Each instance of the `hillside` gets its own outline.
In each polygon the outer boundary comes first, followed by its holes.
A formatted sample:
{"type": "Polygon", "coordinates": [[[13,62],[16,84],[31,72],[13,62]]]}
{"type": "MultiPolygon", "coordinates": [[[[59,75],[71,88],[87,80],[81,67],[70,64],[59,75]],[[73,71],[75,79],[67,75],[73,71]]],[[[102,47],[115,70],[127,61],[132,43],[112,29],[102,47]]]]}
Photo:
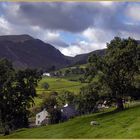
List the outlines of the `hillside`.
{"type": "Polygon", "coordinates": [[[70,57],[63,55],[60,51],[50,44],[44,42],[38,39],[36,39],[28,35],[7,35],[3,36],[0,36],[0,58],[6,58],[13,62],[14,66],[17,68],[28,68],[26,67],[33,68],[40,68],[44,70],[48,70],[48,71],[53,69],[56,68],[56,69],[66,67],[72,65],[78,64],[82,64],[86,63],[88,56],[92,53],[99,55],[103,55],[104,54],[104,50],[99,50],[91,52],[91,53],[85,54],[78,55],[74,57],[70,57]]]}
{"type": "Polygon", "coordinates": [[[19,130],[10,135],[6,137],[1,137],[4,138],[140,138],[140,106],[136,106],[121,112],[117,112],[109,110],[101,113],[99,113],[88,115],[83,116],[72,119],[67,122],[61,123],[60,124],[52,125],[41,127],[36,128],[24,129],[19,130]],[[100,125],[96,126],[92,126],[90,125],[90,121],[94,121],[93,120],[99,121],[100,125]]]}
{"type": "Polygon", "coordinates": [[[95,54],[99,56],[101,56],[105,55],[105,50],[107,49],[102,49],[100,50],[96,50],[89,53],[77,55],[72,59],[72,63],[75,64],[83,64],[87,63],[88,57],[93,54],[95,54]]]}
{"type": "Polygon", "coordinates": [[[11,35],[7,36],[0,36],[0,58],[2,58],[4,57],[12,61],[13,62],[15,67],[20,68],[25,68],[27,67],[34,68],[51,69],[54,65],[56,68],[60,68],[66,66],[70,64],[70,61],[66,59],[66,58],[61,52],[51,45],[44,42],[38,39],[34,39],[34,38],[28,35],[11,35]]]}
{"type": "Polygon", "coordinates": [[[5,41],[18,42],[23,42],[29,40],[33,40],[33,37],[32,37],[28,35],[7,35],[5,36],[0,36],[0,41],[5,41]]]}

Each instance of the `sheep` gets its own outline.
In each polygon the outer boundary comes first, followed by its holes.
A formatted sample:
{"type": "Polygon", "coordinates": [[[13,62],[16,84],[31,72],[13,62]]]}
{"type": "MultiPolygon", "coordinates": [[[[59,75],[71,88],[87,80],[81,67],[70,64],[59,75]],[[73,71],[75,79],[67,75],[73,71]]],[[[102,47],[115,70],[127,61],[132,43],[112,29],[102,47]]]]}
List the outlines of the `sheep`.
{"type": "Polygon", "coordinates": [[[91,121],[90,124],[90,125],[94,126],[92,125],[99,125],[99,122],[95,121],[91,121]]]}

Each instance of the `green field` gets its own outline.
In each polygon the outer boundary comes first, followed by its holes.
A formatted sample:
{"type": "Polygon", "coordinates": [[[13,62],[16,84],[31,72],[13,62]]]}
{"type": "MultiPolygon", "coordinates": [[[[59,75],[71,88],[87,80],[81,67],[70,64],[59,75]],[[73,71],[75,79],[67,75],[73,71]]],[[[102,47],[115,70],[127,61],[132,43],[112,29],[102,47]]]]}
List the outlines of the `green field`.
{"type": "Polygon", "coordinates": [[[66,79],[60,78],[48,77],[44,77],[40,82],[38,87],[37,89],[38,93],[42,92],[43,91],[49,91],[47,92],[52,91],[57,91],[59,92],[63,90],[68,90],[72,92],[77,93],[79,92],[81,87],[85,85],[85,84],[75,81],[70,81],[66,79]],[[45,90],[41,88],[41,84],[44,82],[46,82],[50,85],[49,86],[48,90],[45,90]]]}
{"type": "Polygon", "coordinates": [[[117,112],[112,110],[94,114],[77,117],[66,122],[54,125],[52,125],[41,127],[36,128],[24,129],[19,130],[8,136],[1,138],[140,138],[140,106],[135,106],[120,112],[117,112]],[[96,126],[92,126],[90,125],[90,121],[94,121],[93,120],[99,121],[100,125],[96,126]]]}
{"type": "MultiPolygon", "coordinates": [[[[83,83],[82,83],[75,81],[70,81],[67,79],[61,78],[47,77],[43,77],[41,81],[39,83],[37,89],[37,94],[40,95],[43,93],[47,94],[51,92],[55,91],[59,93],[64,90],[67,90],[72,92],[76,94],[78,94],[80,90],[81,87],[87,84],[83,83]],[[46,90],[42,88],[41,89],[41,84],[45,82],[47,82],[49,84],[49,88],[46,90]]],[[[42,98],[36,97],[34,101],[35,101],[36,106],[39,106],[42,101],[42,98]]]]}

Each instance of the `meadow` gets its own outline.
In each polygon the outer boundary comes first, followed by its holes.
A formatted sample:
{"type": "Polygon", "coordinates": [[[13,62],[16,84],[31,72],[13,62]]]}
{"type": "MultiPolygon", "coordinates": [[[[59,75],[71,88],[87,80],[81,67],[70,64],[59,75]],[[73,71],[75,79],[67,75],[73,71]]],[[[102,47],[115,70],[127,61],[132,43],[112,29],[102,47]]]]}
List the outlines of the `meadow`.
{"type": "Polygon", "coordinates": [[[62,78],[48,77],[44,77],[39,83],[37,90],[38,94],[39,93],[42,91],[49,91],[47,92],[52,91],[57,91],[59,92],[63,90],[67,90],[72,92],[77,93],[79,92],[81,87],[85,85],[87,85],[82,83],[81,83],[77,81],[70,81],[66,79],[62,78]],[[43,82],[47,82],[49,84],[49,88],[46,90],[42,89],[41,86],[41,85],[43,82]]]}

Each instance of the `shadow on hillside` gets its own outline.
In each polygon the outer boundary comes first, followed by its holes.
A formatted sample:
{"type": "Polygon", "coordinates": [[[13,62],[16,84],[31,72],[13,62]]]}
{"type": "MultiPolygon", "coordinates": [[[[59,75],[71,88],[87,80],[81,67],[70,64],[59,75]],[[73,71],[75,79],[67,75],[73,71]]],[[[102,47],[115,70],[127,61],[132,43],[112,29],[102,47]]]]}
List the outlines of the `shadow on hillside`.
{"type": "Polygon", "coordinates": [[[18,129],[20,130],[16,130],[16,132],[22,132],[26,130],[23,129],[18,129]]]}
{"type": "MultiPolygon", "coordinates": [[[[119,111],[115,109],[115,110],[107,112],[103,112],[99,114],[95,115],[98,117],[102,117],[110,115],[115,114],[119,112],[123,112],[121,111],[119,111]]],[[[124,111],[124,110],[123,109],[123,111],[124,111]]]]}
{"type": "Polygon", "coordinates": [[[140,105],[136,105],[138,106],[131,106],[133,107],[126,108],[123,110],[118,110],[116,109],[112,111],[106,112],[100,113],[102,114],[98,114],[95,116],[99,117],[102,117],[115,114],[117,113],[126,111],[131,109],[138,108],[140,107],[140,105]]]}

